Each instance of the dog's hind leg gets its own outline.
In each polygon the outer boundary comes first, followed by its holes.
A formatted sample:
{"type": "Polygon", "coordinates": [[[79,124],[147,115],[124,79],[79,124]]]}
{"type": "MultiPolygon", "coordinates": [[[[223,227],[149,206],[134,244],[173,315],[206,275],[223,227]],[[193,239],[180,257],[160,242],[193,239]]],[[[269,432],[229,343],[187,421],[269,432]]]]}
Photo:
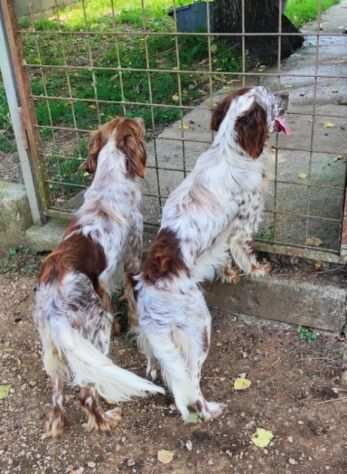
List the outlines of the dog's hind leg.
{"type": "Polygon", "coordinates": [[[217,417],[222,413],[224,405],[216,402],[208,402],[203,395],[201,389],[201,373],[203,365],[207,357],[209,351],[211,335],[211,316],[205,302],[202,294],[200,294],[200,302],[196,301],[199,312],[196,317],[192,317],[185,331],[186,347],[185,352],[185,356],[189,370],[190,377],[195,387],[195,392],[200,394],[192,406],[202,419],[206,420],[217,417]]]}
{"type": "Polygon", "coordinates": [[[52,408],[49,414],[48,419],[46,423],[46,428],[45,432],[42,437],[43,439],[50,438],[56,438],[62,434],[67,423],[66,421],[65,412],[63,405],[64,400],[63,391],[63,387],[64,383],[58,375],[52,378],[53,385],[52,404],[52,408]]]}
{"type": "Polygon", "coordinates": [[[170,329],[165,328],[165,330],[155,331],[151,331],[146,334],[149,343],[154,356],[160,365],[163,378],[172,393],[174,397],[176,406],[184,420],[188,421],[190,413],[189,408],[199,397],[199,393],[196,391],[196,387],[190,378],[185,360],[181,352],[175,343],[170,329]]]}
{"type": "Polygon", "coordinates": [[[94,430],[99,431],[109,431],[117,425],[121,418],[120,413],[120,409],[118,408],[113,409],[106,412],[103,411],[98,402],[98,397],[95,389],[90,387],[82,387],[80,390],[80,402],[82,409],[87,415],[87,422],[85,426],[86,430],[89,432],[94,430]]]}

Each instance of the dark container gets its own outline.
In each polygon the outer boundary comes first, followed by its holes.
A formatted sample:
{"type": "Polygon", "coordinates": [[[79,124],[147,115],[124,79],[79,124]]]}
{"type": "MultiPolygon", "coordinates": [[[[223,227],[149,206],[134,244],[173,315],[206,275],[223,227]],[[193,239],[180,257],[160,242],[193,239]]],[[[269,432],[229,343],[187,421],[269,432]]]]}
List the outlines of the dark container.
{"type": "MultiPolygon", "coordinates": [[[[207,23],[207,2],[196,2],[192,4],[187,6],[176,8],[176,24],[178,32],[205,32],[208,30],[207,23]]],[[[210,31],[212,31],[213,19],[213,3],[210,3],[210,31]]],[[[174,12],[172,9],[169,13],[170,16],[174,17],[174,12]]]]}

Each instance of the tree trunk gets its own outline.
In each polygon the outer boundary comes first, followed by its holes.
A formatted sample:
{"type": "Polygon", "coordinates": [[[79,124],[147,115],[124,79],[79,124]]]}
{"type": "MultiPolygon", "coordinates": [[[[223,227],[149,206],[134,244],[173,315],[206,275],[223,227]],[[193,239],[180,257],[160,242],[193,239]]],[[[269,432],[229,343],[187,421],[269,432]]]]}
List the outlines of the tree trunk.
{"type": "MultiPolygon", "coordinates": [[[[258,62],[269,65],[275,63],[278,57],[278,36],[260,36],[261,33],[277,33],[279,30],[279,0],[245,0],[245,32],[259,33],[259,36],[246,36],[245,45],[248,55],[249,67],[258,62]]],[[[242,32],[242,0],[215,0],[213,10],[213,31],[219,33],[238,33],[242,32]]],[[[281,59],[286,58],[303,44],[303,37],[299,35],[297,36],[283,36],[281,39],[281,59]]],[[[289,20],[286,16],[282,15],[282,33],[299,33],[297,29],[289,20]]],[[[232,46],[240,48],[242,44],[241,36],[235,36],[224,39],[232,46]]],[[[286,4],[286,0],[280,0],[282,3],[282,11],[284,11],[286,4]]]]}

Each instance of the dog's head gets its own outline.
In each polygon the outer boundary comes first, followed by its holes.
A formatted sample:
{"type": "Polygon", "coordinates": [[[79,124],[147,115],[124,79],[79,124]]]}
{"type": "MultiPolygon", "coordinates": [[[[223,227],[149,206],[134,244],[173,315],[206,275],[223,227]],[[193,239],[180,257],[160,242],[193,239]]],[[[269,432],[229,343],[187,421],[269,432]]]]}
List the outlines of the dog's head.
{"type": "Polygon", "coordinates": [[[102,126],[91,135],[89,143],[88,156],[85,166],[86,171],[93,174],[97,170],[98,157],[103,147],[111,140],[112,144],[126,156],[125,165],[128,176],[132,178],[136,176],[143,178],[144,176],[146,161],[146,153],[144,141],[144,132],[145,134],[144,124],[142,119],[134,119],[123,117],[117,117],[102,126]]]}
{"type": "Polygon", "coordinates": [[[259,157],[263,151],[264,145],[269,133],[278,132],[290,133],[285,121],[284,115],[288,107],[288,94],[283,92],[279,93],[273,93],[263,87],[259,86],[251,88],[243,88],[224,98],[213,110],[211,122],[211,129],[217,131],[223,129],[225,133],[229,133],[236,143],[251,157],[255,159],[259,157]]]}

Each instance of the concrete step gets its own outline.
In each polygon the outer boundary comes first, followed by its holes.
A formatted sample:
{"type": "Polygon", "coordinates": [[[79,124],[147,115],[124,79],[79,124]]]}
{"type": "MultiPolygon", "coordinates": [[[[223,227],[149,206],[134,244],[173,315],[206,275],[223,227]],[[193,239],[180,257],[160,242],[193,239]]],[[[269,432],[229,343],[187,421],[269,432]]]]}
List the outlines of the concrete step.
{"type": "Polygon", "coordinates": [[[53,250],[59,243],[62,239],[66,226],[66,221],[62,221],[54,219],[50,219],[47,223],[41,226],[38,225],[34,225],[28,228],[25,234],[26,239],[27,243],[34,251],[39,252],[47,252],[53,250]]]}
{"type": "Polygon", "coordinates": [[[4,249],[17,245],[25,241],[25,231],[32,223],[31,214],[28,200],[26,194],[24,185],[20,184],[3,181],[0,181],[0,247],[4,249]]]}
{"type": "Polygon", "coordinates": [[[206,293],[208,304],[214,306],[224,313],[251,316],[259,319],[280,321],[286,323],[311,327],[320,330],[329,331],[340,334],[346,322],[346,312],[347,290],[336,283],[329,280],[317,280],[307,274],[285,276],[281,274],[273,274],[260,279],[242,278],[238,285],[231,285],[216,283],[206,287],[206,293]]]}

